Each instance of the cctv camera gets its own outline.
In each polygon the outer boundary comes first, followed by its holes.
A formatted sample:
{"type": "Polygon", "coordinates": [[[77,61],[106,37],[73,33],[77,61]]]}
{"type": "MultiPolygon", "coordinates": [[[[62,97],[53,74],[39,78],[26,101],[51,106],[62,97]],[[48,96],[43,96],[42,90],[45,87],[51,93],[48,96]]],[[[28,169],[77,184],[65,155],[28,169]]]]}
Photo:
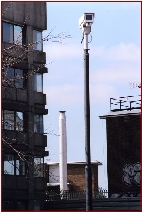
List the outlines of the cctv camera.
{"type": "Polygon", "coordinates": [[[95,14],[93,13],[84,13],[79,20],[79,27],[81,28],[89,26],[91,27],[92,23],[93,25],[94,19],[95,14]]]}

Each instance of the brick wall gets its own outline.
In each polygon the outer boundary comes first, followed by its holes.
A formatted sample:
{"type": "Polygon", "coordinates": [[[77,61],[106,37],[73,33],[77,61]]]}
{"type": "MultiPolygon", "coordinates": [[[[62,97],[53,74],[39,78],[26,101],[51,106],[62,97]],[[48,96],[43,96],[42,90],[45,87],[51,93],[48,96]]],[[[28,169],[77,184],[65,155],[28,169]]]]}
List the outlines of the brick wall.
{"type": "MultiPolygon", "coordinates": [[[[131,185],[127,185],[123,179],[124,173],[123,169],[126,165],[127,164],[135,164],[139,162],[140,162],[140,116],[138,115],[133,115],[129,116],[125,116],[109,117],[106,119],[107,133],[107,158],[108,180],[108,189],[109,193],[124,192],[128,192],[139,191],[139,186],[134,182],[133,178],[134,176],[133,175],[130,179],[131,185]]],[[[132,176],[133,174],[131,169],[131,171],[130,170],[132,176]]]]}
{"type": "MultiPolygon", "coordinates": [[[[85,191],[86,187],[85,189],[85,164],[68,164],[67,170],[68,176],[68,182],[70,182],[71,183],[70,188],[70,190],[75,191],[85,191]]],[[[94,164],[92,164],[92,189],[93,191],[97,191],[98,187],[98,165],[94,164]]]]}

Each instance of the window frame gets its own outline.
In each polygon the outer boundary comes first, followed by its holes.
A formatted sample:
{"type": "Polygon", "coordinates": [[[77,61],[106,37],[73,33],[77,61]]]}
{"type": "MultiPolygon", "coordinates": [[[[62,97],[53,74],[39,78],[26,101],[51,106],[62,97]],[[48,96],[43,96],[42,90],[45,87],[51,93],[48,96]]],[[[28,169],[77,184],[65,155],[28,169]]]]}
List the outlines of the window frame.
{"type": "Polygon", "coordinates": [[[44,157],[35,156],[34,158],[34,177],[42,177],[43,179],[44,175],[44,157]],[[36,163],[35,159],[36,161],[36,159],[40,159],[40,162],[39,163],[36,163]],[[38,164],[40,165],[38,168],[38,164]],[[42,163],[41,161],[42,159],[42,163]]]}
{"type": "Polygon", "coordinates": [[[34,133],[43,134],[44,130],[43,122],[43,114],[34,114],[34,129],[34,133]],[[39,116],[38,120],[39,118],[39,121],[35,120],[36,119],[38,118],[35,116],[39,116]],[[41,118],[42,120],[40,120],[41,118]]]}
{"type": "Polygon", "coordinates": [[[20,176],[25,176],[26,174],[27,169],[26,164],[26,162],[21,160],[20,159],[19,157],[13,154],[5,154],[3,157],[3,174],[5,175],[20,176]],[[8,158],[6,161],[5,157],[9,158],[12,157],[13,164],[12,164],[8,167],[12,167],[12,172],[8,172],[6,171],[10,168],[5,169],[5,162],[8,162],[10,164],[8,158]],[[25,170],[19,171],[19,168],[20,166],[18,168],[16,163],[17,161],[21,162],[25,165],[23,165],[24,169],[25,170]],[[19,172],[18,174],[18,170],[19,172]],[[12,173],[13,171],[13,175],[12,173]],[[9,173],[11,174],[8,174],[9,173]]]}
{"type": "MultiPolygon", "coordinates": [[[[23,26],[16,24],[5,21],[2,21],[2,42],[7,43],[18,45],[22,45],[23,43],[23,26]],[[4,34],[4,29],[3,24],[7,24],[11,26],[12,26],[12,41],[5,41],[4,38],[5,37],[4,34]],[[17,39],[15,43],[15,34],[17,33],[13,33],[17,30],[14,30],[14,27],[20,27],[21,29],[20,33],[17,37],[17,38],[21,37],[21,39],[19,42],[21,43],[17,43],[18,40],[17,39]],[[21,36],[20,35],[21,33],[21,36]]],[[[9,37],[11,36],[10,34],[9,37]]]]}
{"type": "Polygon", "coordinates": [[[11,131],[12,130],[20,132],[23,132],[24,130],[24,113],[20,111],[7,110],[5,109],[3,110],[2,111],[2,128],[5,130],[10,130],[11,131]],[[6,129],[5,123],[8,123],[6,122],[7,120],[5,122],[5,115],[6,115],[5,111],[11,112],[12,113],[13,111],[13,118],[12,116],[13,120],[13,123],[11,124],[9,124],[9,127],[11,127],[11,129],[6,129]],[[16,118],[17,118],[16,114],[18,113],[21,113],[23,119],[20,120],[22,120],[22,124],[21,131],[19,128],[17,123],[18,123],[16,118]],[[18,130],[17,128],[18,126],[18,130]],[[13,127],[12,125],[13,124],[13,127]]]}
{"type": "Polygon", "coordinates": [[[33,48],[34,50],[42,52],[43,50],[43,39],[42,41],[43,38],[42,31],[37,29],[33,29],[33,48]],[[34,32],[41,33],[41,42],[38,42],[39,40],[36,39],[35,41],[34,36],[34,32]],[[37,47],[39,43],[41,44],[41,46],[39,50],[37,47]]]}
{"type": "Polygon", "coordinates": [[[4,82],[6,80],[7,82],[10,78],[11,82],[9,84],[6,82],[2,83],[5,84],[2,86],[7,87],[14,87],[18,89],[24,89],[26,86],[25,73],[24,73],[25,71],[23,69],[11,67],[3,67],[2,71],[3,75],[4,82]],[[21,80],[21,82],[17,83],[18,79],[17,75],[16,77],[16,72],[17,72],[19,71],[23,72],[22,73],[20,77],[22,78],[18,80],[21,80]],[[10,72],[8,71],[13,71],[13,75],[12,78],[8,77],[6,76],[8,76],[6,72],[10,72]],[[21,83],[22,85],[21,87],[19,86],[21,83]]]}
{"type": "Polygon", "coordinates": [[[43,93],[43,74],[41,73],[35,73],[34,76],[34,91],[43,93]],[[38,81],[37,77],[40,76],[41,76],[41,82],[40,83],[42,84],[40,88],[41,88],[39,91],[38,86],[38,81]]]}

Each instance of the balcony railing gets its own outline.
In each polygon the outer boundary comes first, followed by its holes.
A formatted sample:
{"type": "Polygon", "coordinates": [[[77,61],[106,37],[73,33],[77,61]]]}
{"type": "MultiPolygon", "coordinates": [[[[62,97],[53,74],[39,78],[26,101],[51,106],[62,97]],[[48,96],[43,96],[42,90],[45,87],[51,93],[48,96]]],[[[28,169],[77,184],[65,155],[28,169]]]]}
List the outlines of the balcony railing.
{"type": "Polygon", "coordinates": [[[141,107],[141,95],[137,95],[139,96],[133,96],[119,97],[118,99],[112,98],[110,98],[110,111],[114,112],[117,111],[130,111],[136,109],[140,109],[141,107]]]}
{"type": "MultiPolygon", "coordinates": [[[[86,199],[86,192],[84,191],[67,191],[61,192],[49,191],[51,192],[46,191],[46,201],[50,201],[65,200],[81,200],[86,199]]],[[[123,192],[119,192],[109,194],[107,190],[106,189],[102,189],[96,192],[92,192],[92,199],[96,199],[113,198],[124,198],[128,197],[129,198],[136,197],[140,197],[140,191],[128,192],[127,193],[123,192]]]]}
{"type": "MultiPolygon", "coordinates": [[[[73,200],[82,199],[86,199],[86,192],[84,191],[66,191],[59,193],[52,191],[46,193],[46,198],[48,201],[63,200],[73,200]]],[[[102,192],[95,192],[92,194],[92,198],[96,199],[101,198],[106,198],[108,193],[107,190],[103,190],[102,192]]]]}

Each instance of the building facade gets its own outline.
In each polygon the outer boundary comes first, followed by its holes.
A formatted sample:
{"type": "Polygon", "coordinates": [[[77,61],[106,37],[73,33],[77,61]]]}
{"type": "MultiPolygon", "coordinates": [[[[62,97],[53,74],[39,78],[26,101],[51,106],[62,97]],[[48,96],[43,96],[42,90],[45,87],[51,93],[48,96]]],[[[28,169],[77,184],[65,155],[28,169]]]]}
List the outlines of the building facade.
{"type": "Polygon", "coordinates": [[[140,172],[141,168],[140,159],[140,121],[141,117],[140,102],[140,96],[135,97],[130,96],[121,98],[119,100],[111,99],[110,103],[111,109],[109,114],[99,117],[106,120],[107,144],[107,163],[108,185],[108,191],[110,197],[134,197],[140,195],[140,172]]]}
{"type": "MultiPolygon", "coordinates": [[[[86,188],[85,183],[85,162],[68,162],[67,165],[67,183],[68,191],[73,192],[85,192],[86,188]]],[[[45,170],[45,176],[47,179],[47,190],[50,191],[52,191],[51,190],[56,192],[60,191],[60,181],[59,163],[46,163],[48,164],[44,164],[45,170]]],[[[95,162],[91,162],[92,176],[92,189],[93,193],[98,192],[98,166],[103,164],[97,161],[93,161],[95,162]]]]}
{"type": "Polygon", "coordinates": [[[49,110],[45,109],[46,101],[46,96],[43,92],[43,75],[47,73],[46,62],[46,55],[43,51],[42,32],[47,29],[47,21],[46,2],[2,2],[2,129],[2,206],[2,210],[21,210],[19,209],[28,210],[40,209],[45,196],[45,191],[46,183],[43,177],[43,173],[38,171],[37,164],[44,164],[44,156],[48,156],[48,152],[44,151],[47,145],[47,137],[44,133],[43,124],[43,116],[47,114],[49,110]]]}

